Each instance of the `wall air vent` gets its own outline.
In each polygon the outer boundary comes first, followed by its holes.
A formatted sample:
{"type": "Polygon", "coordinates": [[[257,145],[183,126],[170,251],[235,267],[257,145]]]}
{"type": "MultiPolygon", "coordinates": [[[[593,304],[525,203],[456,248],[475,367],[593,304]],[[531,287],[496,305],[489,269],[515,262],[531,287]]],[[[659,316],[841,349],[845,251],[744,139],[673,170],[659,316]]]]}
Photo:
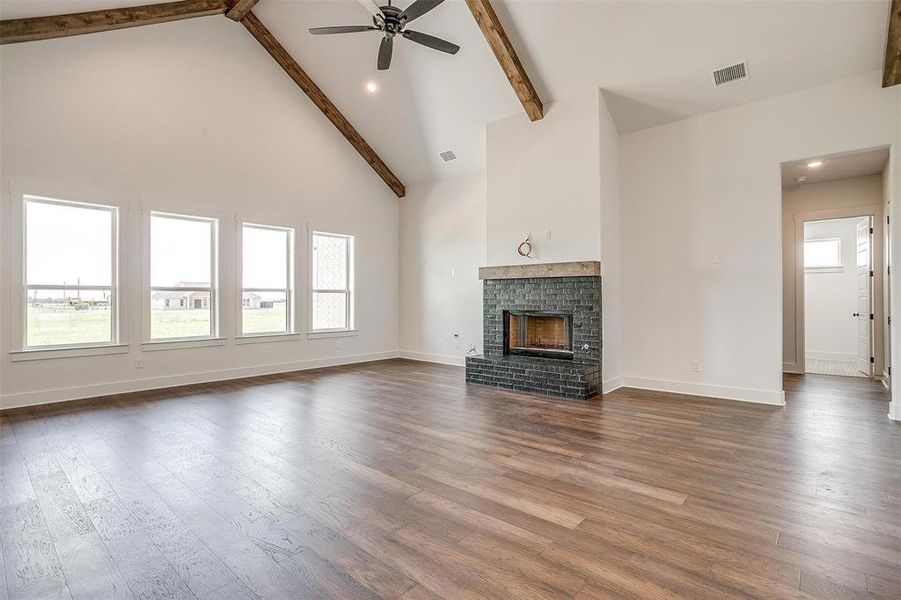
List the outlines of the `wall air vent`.
{"type": "Polygon", "coordinates": [[[719,86],[747,78],[748,74],[747,63],[748,62],[744,61],[739,63],[718,69],[712,71],[715,86],[719,86]]]}
{"type": "Polygon", "coordinates": [[[453,151],[448,150],[440,153],[440,157],[446,162],[454,161],[457,157],[453,151]]]}

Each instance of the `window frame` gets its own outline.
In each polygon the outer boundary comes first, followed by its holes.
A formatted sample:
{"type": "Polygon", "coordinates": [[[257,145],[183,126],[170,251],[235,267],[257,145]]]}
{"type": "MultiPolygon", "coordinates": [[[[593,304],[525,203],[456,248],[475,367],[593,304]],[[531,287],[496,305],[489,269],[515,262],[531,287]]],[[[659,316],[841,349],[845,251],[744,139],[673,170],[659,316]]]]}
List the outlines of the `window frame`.
{"type": "Polygon", "coordinates": [[[355,325],[355,235],[335,233],[317,229],[310,229],[308,250],[309,254],[309,285],[307,319],[308,317],[308,335],[315,337],[346,334],[356,332],[355,325]],[[346,280],[344,289],[320,289],[315,287],[315,239],[318,236],[344,239],[347,245],[346,260],[346,280]],[[316,293],[343,293],[347,296],[345,319],[345,328],[314,328],[313,314],[314,308],[314,298],[316,293]]]}
{"type": "Polygon", "coordinates": [[[819,272],[839,272],[843,270],[844,266],[842,252],[842,241],[841,237],[827,237],[825,238],[812,238],[803,240],[803,267],[806,272],[816,273],[819,272]],[[826,265],[809,266],[806,264],[807,254],[807,243],[834,242],[836,243],[838,261],[836,264],[826,265]]]}
{"type": "Polygon", "coordinates": [[[237,241],[235,257],[237,275],[236,296],[236,339],[240,340],[293,337],[297,337],[296,282],[295,274],[296,262],[295,258],[296,250],[296,228],[289,225],[277,225],[269,223],[264,220],[238,217],[236,221],[236,235],[237,241]],[[289,236],[286,251],[287,288],[244,288],[244,230],[245,226],[261,229],[286,232],[289,236]],[[286,331],[244,333],[243,316],[243,296],[245,292],[284,292],[286,296],[286,331]]]}
{"type": "Polygon", "coordinates": [[[222,335],[222,325],[220,313],[220,301],[221,291],[220,270],[222,245],[220,235],[221,216],[212,211],[194,210],[183,207],[146,206],[144,210],[143,237],[144,284],[142,289],[144,310],[143,325],[143,346],[145,350],[184,347],[215,344],[225,339],[222,335]],[[152,218],[156,215],[189,221],[209,223],[211,230],[210,260],[211,266],[210,287],[194,286],[186,287],[152,286],[152,218]],[[210,335],[158,338],[153,338],[151,329],[152,313],[152,294],[159,291],[194,292],[210,292],[210,335]]]}
{"type": "Polygon", "coordinates": [[[48,195],[25,192],[21,194],[21,200],[18,204],[21,218],[14,221],[21,224],[20,255],[21,259],[20,264],[18,306],[13,310],[20,321],[15,329],[19,334],[17,343],[12,345],[12,353],[22,355],[43,354],[49,357],[72,355],[90,354],[93,349],[101,353],[108,353],[122,347],[123,315],[121,314],[120,253],[121,210],[119,205],[59,198],[48,195]],[[42,284],[28,284],[27,234],[28,230],[27,214],[29,202],[71,207],[109,212],[111,216],[110,249],[110,286],[42,284]],[[28,345],[28,293],[30,289],[95,291],[110,290],[110,340],[105,342],[98,341],[64,344],[28,345]]]}

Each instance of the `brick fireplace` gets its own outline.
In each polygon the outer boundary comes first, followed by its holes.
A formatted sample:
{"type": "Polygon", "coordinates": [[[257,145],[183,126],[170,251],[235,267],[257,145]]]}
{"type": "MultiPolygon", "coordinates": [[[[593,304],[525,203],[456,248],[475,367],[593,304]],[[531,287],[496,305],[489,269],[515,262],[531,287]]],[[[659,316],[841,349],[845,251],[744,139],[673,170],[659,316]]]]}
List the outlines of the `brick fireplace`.
{"type": "Polygon", "coordinates": [[[466,382],[510,388],[522,391],[580,399],[587,399],[599,394],[601,378],[601,282],[599,261],[537,264],[481,268],[479,274],[483,284],[484,355],[466,358],[466,382]]]}

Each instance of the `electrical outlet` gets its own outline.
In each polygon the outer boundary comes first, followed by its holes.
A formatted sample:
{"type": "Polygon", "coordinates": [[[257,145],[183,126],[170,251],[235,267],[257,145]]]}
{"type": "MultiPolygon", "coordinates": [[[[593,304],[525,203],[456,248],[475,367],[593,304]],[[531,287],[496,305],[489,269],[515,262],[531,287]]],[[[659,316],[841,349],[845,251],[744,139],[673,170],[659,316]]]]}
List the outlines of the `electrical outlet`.
{"type": "Polygon", "coordinates": [[[144,359],[142,358],[138,358],[136,359],[135,360],[135,368],[140,369],[144,367],[144,359]]]}
{"type": "Polygon", "coordinates": [[[701,366],[700,362],[696,360],[692,360],[690,366],[690,370],[693,372],[701,372],[701,366]]]}

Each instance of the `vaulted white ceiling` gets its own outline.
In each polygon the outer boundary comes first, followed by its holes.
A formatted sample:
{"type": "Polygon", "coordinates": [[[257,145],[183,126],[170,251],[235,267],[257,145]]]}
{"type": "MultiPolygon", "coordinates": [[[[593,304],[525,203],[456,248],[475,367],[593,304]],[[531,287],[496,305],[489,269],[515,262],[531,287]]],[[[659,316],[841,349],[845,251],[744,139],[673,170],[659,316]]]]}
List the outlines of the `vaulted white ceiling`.
{"type": "MultiPolygon", "coordinates": [[[[553,110],[552,101],[603,88],[620,133],[624,133],[805,88],[876,69],[881,67],[889,0],[792,1],[740,0],[689,1],[681,0],[494,0],[494,5],[547,108],[553,110]],[[746,80],[714,89],[710,70],[747,59],[751,76],[746,80]]],[[[262,0],[254,11],[405,183],[482,169],[485,165],[484,134],[486,123],[523,111],[463,0],[450,0],[409,27],[441,37],[463,46],[456,57],[439,53],[402,39],[397,41],[391,71],[378,73],[375,60],[380,37],[375,33],[311,36],[308,27],[368,23],[368,16],[355,0],[262,0]],[[445,164],[437,154],[451,148],[460,159],[445,164]],[[365,90],[370,80],[380,88],[374,95],[365,90]]],[[[51,14],[139,4],[142,0],[1,0],[2,18],[51,14]]],[[[242,27],[219,16],[223,27],[242,27]]]]}

